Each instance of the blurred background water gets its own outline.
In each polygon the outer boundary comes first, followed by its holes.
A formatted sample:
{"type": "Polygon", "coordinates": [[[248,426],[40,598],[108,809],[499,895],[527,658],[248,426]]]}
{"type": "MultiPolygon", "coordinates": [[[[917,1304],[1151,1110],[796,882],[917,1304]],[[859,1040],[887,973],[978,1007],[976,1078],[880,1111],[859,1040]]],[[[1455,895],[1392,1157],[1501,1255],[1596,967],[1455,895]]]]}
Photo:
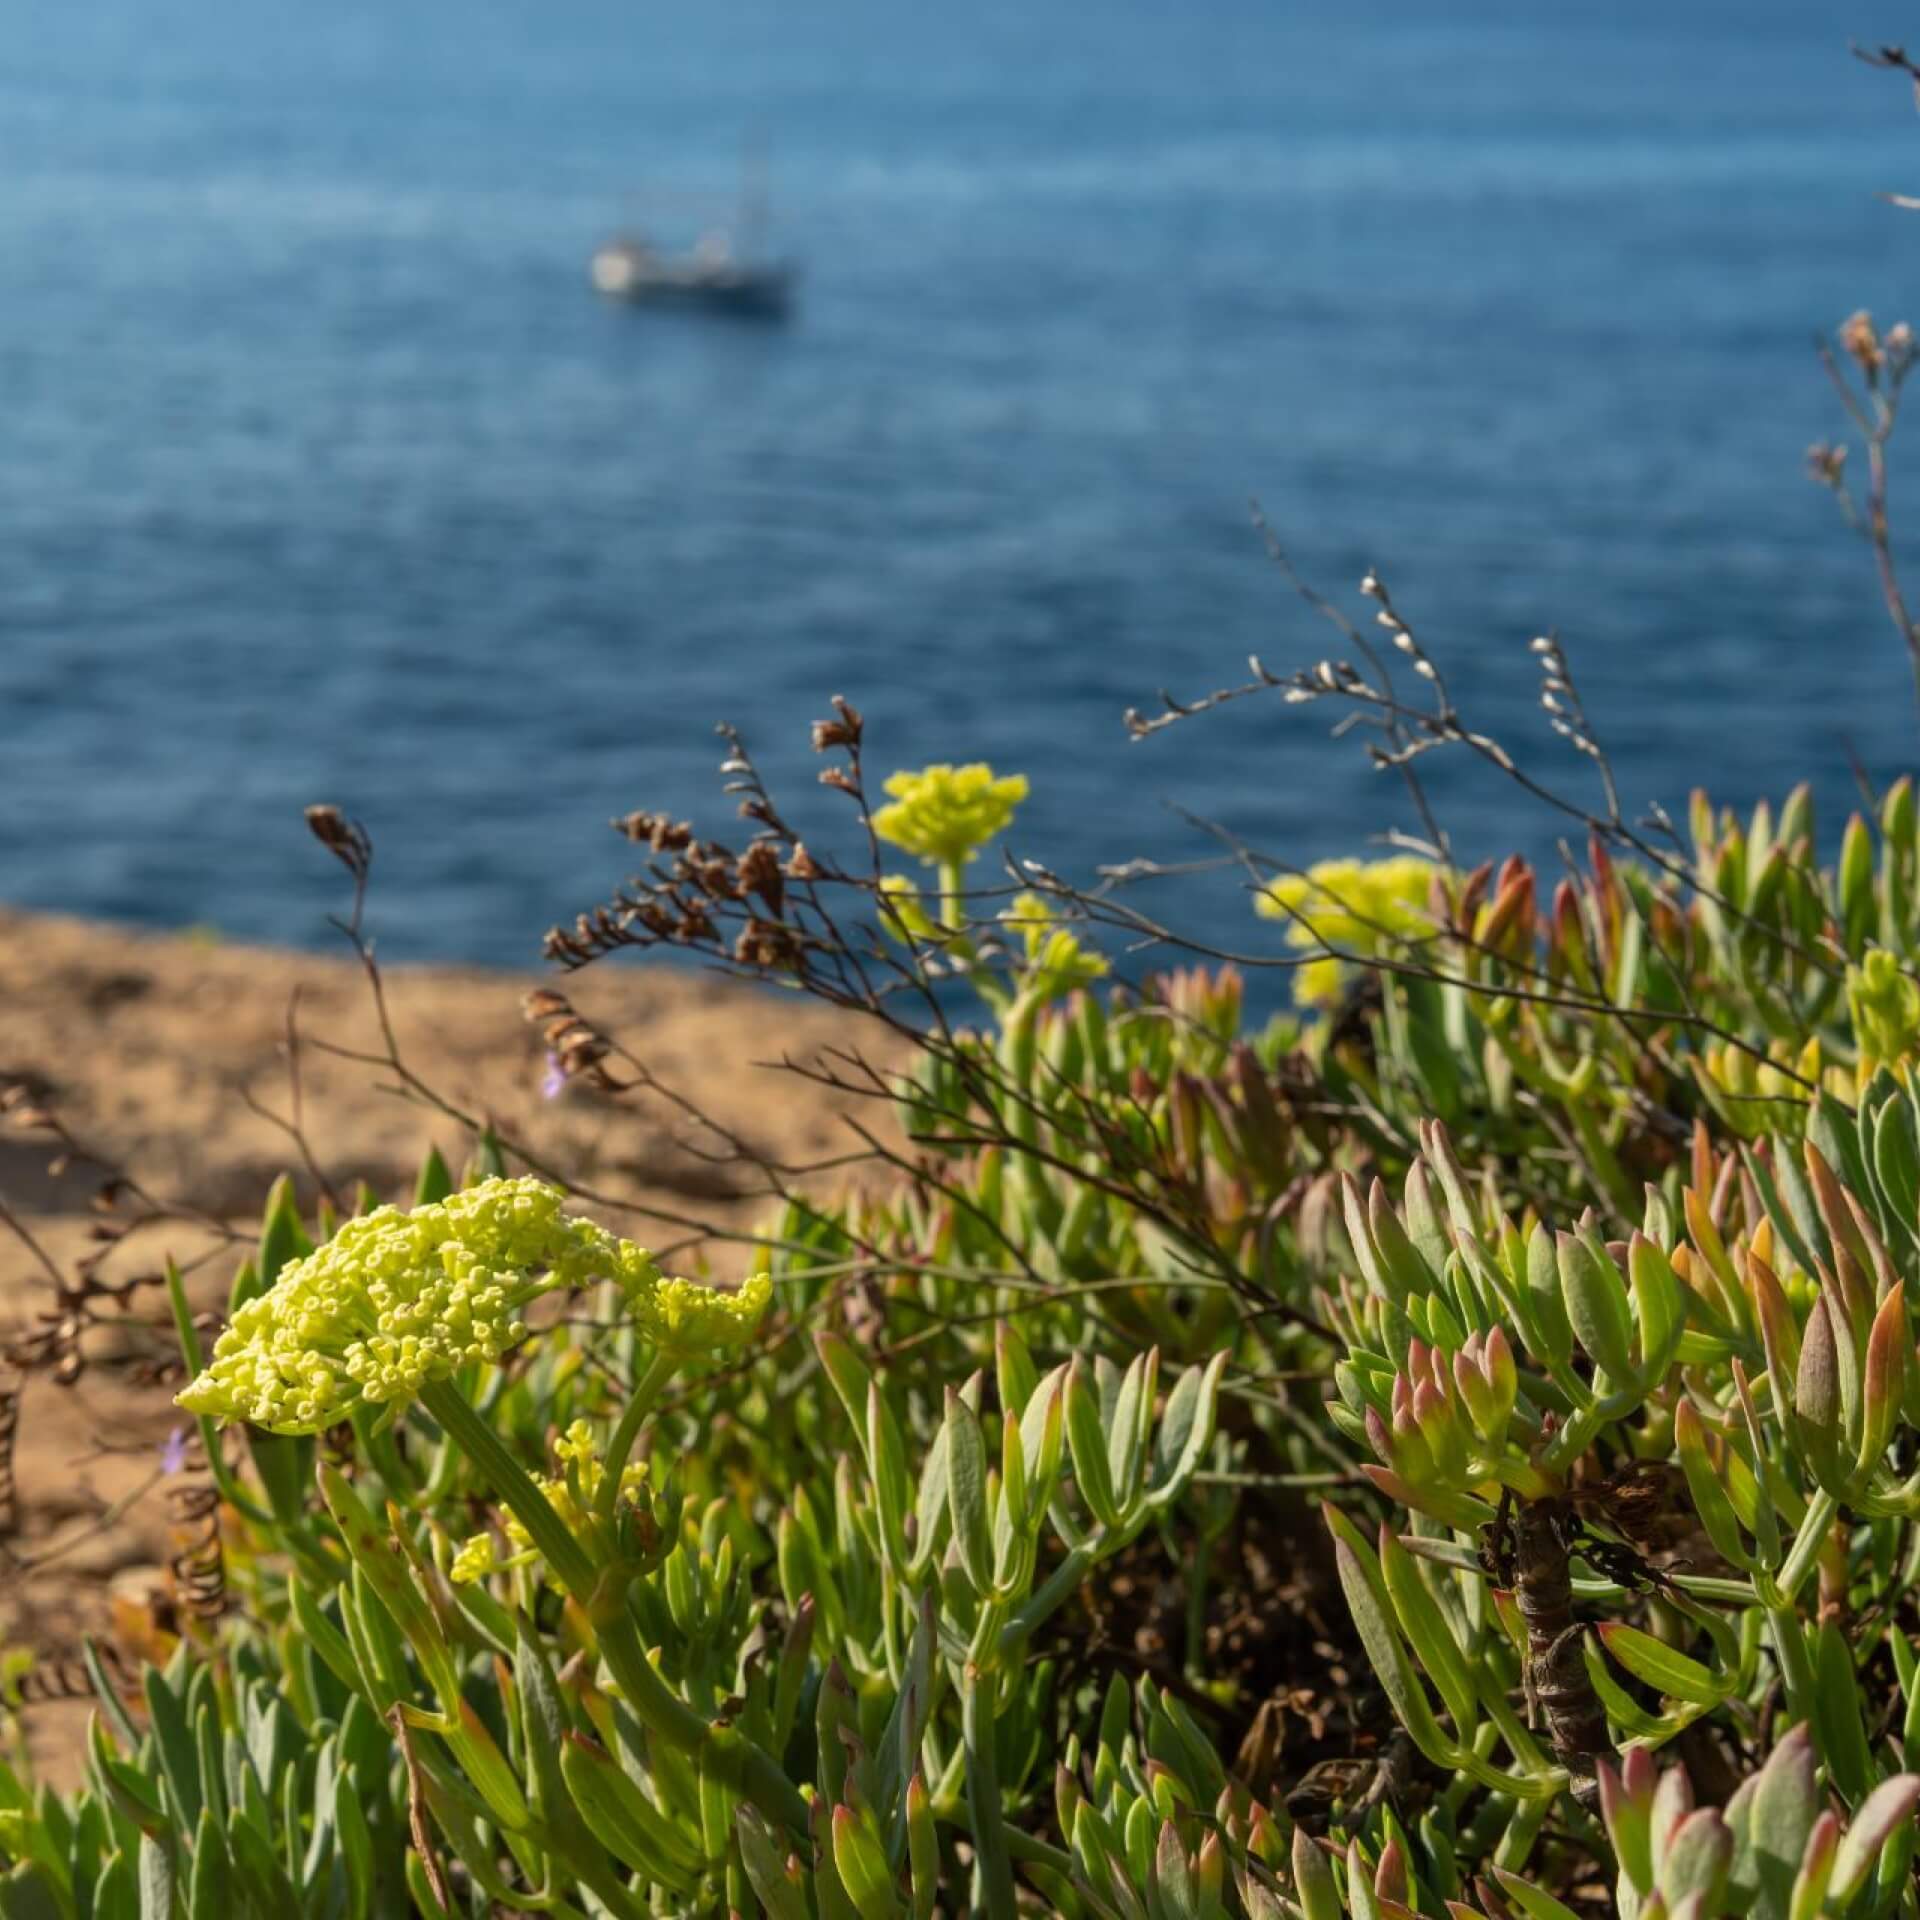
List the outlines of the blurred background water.
{"type": "MultiPolygon", "coordinates": [[[[1904,313],[1920,224],[1874,194],[1920,187],[1920,134],[1901,82],[1849,60],[1845,44],[1904,31],[1891,0],[1628,0],[1564,10],[1505,0],[1052,0],[933,9],[876,0],[571,0],[563,8],[457,0],[90,0],[8,3],[0,198],[0,895],[15,902],[299,943],[322,941],[341,878],[300,827],[304,802],[337,800],[376,835],[382,951],[533,964],[542,927],[597,899],[627,866],[609,814],[660,805],[724,833],[712,723],[732,719],[822,841],[836,834],[804,732],[834,690],[864,706],[879,767],[982,755],[1034,779],[1018,847],[1081,879],[1104,860],[1207,852],[1183,807],[1301,860],[1413,823],[1399,794],[1307,710],[1264,700],[1130,745],[1122,709],[1319,654],[1327,638],[1262,558],[1245,506],[1257,494],[1307,574],[1337,592],[1377,564],[1478,717],[1551,775],[1582,776],[1539,725],[1527,638],[1559,627],[1630,801],[1679,804],[1696,781],[1742,805],[1808,773],[1834,826],[1853,795],[1849,753],[1880,779],[1913,762],[1915,701],[1862,550],[1799,471],[1804,447],[1838,426],[1809,342],[1857,306],[1904,313]],[[732,193],[751,136],[767,142],[778,239],[806,268],[792,324],[764,328],[612,307],[587,288],[588,254],[626,214],[691,188],[732,193]]],[[[1559,826],[1497,784],[1434,767],[1434,792],[1466,849],[1549,848],[1559,826]]],[[[1184,886],[1177,910],[1218,941],[1261,941],[1232,877],[1184,886]]]]}

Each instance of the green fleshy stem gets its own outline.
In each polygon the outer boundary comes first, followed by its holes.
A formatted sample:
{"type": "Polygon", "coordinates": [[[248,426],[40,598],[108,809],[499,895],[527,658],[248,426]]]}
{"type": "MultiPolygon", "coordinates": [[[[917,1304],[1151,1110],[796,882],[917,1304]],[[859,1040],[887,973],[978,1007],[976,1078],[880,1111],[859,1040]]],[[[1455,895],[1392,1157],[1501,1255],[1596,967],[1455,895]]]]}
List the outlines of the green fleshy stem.
{"type": "Polygon", "coordinates": [[[1776,1577],[1757,1570],[1751,1578],[1753,1592],[1765,1610],[1790,1709],[1796,1716],[1813,1719],[1816,1709],[1816,1680],[1805,1628],[1795,1602],[1800,1587],[1811,1572],[1839,1510],[1833,1495],[1821,1490],[1810,1502],[1790,1554],[1776,1577]]]}
{"type": "Polygon", "coordinates": [[[995,1713],[989,1695],[998,1688],[999,1674],[968,1667],[961,1684],[967,1800],[975,1849],[975,1907],[986,1920],[1016,1920],[1015,1892],[997,1769],[995,1713]]]}
{"type": "Polygon", "coordinates": [[[603,1520],[612,1518],[624,1470],[644,1419],[660,1393],[677,1369],[677,1360],[663,1352],[657,1352],[636,1386],[610,1440],[603,1466],[602,1479],[595,1502],[595,1514],[603,1520]]]}
{"type": "Polygon", "coordinates": [[[999,1632],[996,1654],[997,1663],[1006,1664],[1017,1658],[1026,1640],[1076,1589],[1095,1565],[1123,1542],[1113,1538],[1105,1527],[1097,1527],[1088,1538],[1068,1551],[1045,1582],[1030,1594],[1026,1604],[999,1632]]]}
{"type": "Polygon", "coordinates": [[[711,1725],[675,1694],[649,1662],[625,1603],[624,1588],[609,1595],[600,1569],[496,1433],[449,1382],[423,1387],[419,1402],[477,1466],[594,1625],[603,1657],[636,1716],[653,1732],[694,1759],[766,1815],[804,1838],[808,1832],[807,1802],[774,1759],[735,1728],[711,1725]]]}
{"type": "Polygon", "coordinates": [[[940,888],[939,915],[940,924],[949,931],[957,933],[964,931],[963,880],[964,862],[959,859],[943,859],[938,864],[940,888]]]}
{"type": "MultiPolygon", "coordinates": [[[[1792,1549],[1777,1576],[1776,1582],[1781,1604],[1791,1607],[1801,1586],[1814,1567],[1839,1511],[1839,1503],[1831,1493],[1821,1490],[1810,1500],[1792,1549]]],[[[1763,1596],[1763,1604],[1776,1604],[1770,1596],[1763,1596]]]]}

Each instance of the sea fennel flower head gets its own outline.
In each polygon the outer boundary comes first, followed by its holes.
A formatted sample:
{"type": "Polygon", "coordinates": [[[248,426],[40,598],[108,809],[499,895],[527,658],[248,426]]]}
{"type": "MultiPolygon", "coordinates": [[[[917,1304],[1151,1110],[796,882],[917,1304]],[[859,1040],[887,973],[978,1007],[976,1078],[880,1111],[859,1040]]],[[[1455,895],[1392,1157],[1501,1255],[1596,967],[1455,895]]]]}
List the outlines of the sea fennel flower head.
{"type": "Polygon", "coordinates": [[[761,1272],[747,1279],[737,1290],[720,1289],[689,1279],[656,1277],[651,1286],[627,1287],[629,1311],[640,1331],[658,1351],[678,1361],[737,1352],[749,1341],[772,1294],[770,1275],[761,1272]]]}
{"type": "Polygon", "coordinates": [[[535,1178],[496,1178],[407,1212],[389,1205],[345,1223],[330,1241],[284,1267],[268,1291],[242,1305],[215,1345],[210,1365],[178,1398],[189,1411],[225,1420],[243,1420],[280,1432],[314,1432],[341,1419],[358,1402],[401,1403],[470,1362],[496,1360],[528,1332],[520,1311],[540,1292],[619,1270],[623,1245],[597,1225],[564,1214],[562,1192],[535,1178]]]}
{"type": "Polygon", "coordinates": [[[493,1362],[527,1335],[522,1311],[539,1293],[607,1278],[618,1283],[642,1328],[677,1353],[731,1348],[749,1334],[771,1290],[765,1278],[734,1295],[663,1277],[647,1251],[565,1211],[562,1191],[533,1177],[494,1179],[407,1212],[389,1205],[344,1224],[330,1241],[283,1267],[269,1291],[243,1304],[218,1339],[209,1366],[178,1398],[190,1412],[290,1433],[315,1432],[342,1419],[356,1403],[403,1404],[471,1362],[493,1362]]]}
{"type": "MultiPolygon", "coordinates": [[[[1426,910],[1435,869],[1433,862],[1410,854],[1376,860],[1338,859],[1317,863],[1306,871],[1276,877],[1254,897],[1256,910],[1263,916],[1287,921],[1286,944],[1305,951],[1333,947],[1367,958],[1388,950],[1399,940],[1431,931],[1432,923],[1426,910]]],[[[1339,999],[1347,970],[1336,956],[1323,952],[1297,967],[1294,986],[1296,1000],[1305,1005],[1332,1005],[1339,999]]]]}
{"type": "Polygon", "coordinates": [[[886,780],[884,790],[892,799],[872,815],[872,827],[878,835],[931,865],[957,865],[974,858],[980,848],[1004,830],[1030,789],[1025,775],[996,776],[986,762],[958,766],[938,762],[915,771],[897,771],[886,780]]]}

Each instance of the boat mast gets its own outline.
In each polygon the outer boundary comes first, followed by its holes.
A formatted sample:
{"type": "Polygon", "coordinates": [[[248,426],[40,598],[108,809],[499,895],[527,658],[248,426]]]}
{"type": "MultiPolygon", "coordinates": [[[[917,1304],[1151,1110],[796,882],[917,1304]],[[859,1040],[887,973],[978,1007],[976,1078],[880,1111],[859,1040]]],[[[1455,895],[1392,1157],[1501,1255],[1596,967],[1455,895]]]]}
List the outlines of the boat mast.
{"type": "Polygon", "coordinates": [[[763,132],[754,132],[747,137],[743,163],[743,185],[738,225],[743,259],[757,257],[763,249],[769,222],[770,208],[766,142],[763,132]]]}

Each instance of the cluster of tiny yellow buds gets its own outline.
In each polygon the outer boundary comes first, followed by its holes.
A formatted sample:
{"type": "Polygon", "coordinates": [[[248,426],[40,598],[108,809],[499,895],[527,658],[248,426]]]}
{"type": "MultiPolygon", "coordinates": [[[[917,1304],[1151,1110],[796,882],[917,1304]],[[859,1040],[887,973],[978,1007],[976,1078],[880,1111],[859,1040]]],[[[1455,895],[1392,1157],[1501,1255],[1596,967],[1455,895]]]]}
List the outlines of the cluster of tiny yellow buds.
{"type": "Polygon", "coordinates": [[[598,1448],[594,1440],[590,1424],[584,1419],[576,1419],[553,1444],[554,1453],[560,1462],[575,1462],[584,1474],[590,1466],[598,1472],[598,1448]]]}
{"type": "Polygon", "coordinates": [[[408,1212],[388,1205],[344,1224],[329,1242],[283,1267],[270,1290],[243,1305],[217,1340],[211,1362],[178,1398],[195,1414],[291,1433],[315,1432],[340,1420],[359,1402],[405,1403],[427,1385],[475,1362],[495,1362],[528,1332],[520,1311],[546,1287],[572,1287],[604,1274],[658,1277],[650,1259],[596,1225],[564,1214],[562,1192],[531,1177],[489,1181],[408,1212]]]}
{"type": "Polygon", "coordinates": [[[628,1302],[632,1317],[645,1338],[662,1354],[682,1360],[739,1352],[751,1338],[773,1293],[770,1275],[759,1272],[734,1291],[682,1278],[655,1278],[650,1286],[631,1289],[628,1302]]]}
{"type": "Polygon", "coordinates": [[[1036,959],[1049,936],[1060,923],[1047,900],[1035,891],[1022,891],[999,915],[1000,921],[1019,934],[1026,956],[1030,962],[1036,959]]]}
{"type": "Polygon", "coordinates": [[[491,1533],[481,1533],[470,1538],[454,1553],[449,1570],[449,1578],[456,1584],[474,1584],[501,1570],[507,1563],[501,1560],[495,1538],[491,1533]]]}
{"type": "MultiPolygon", "coordinates": [[[[569,1525],[577,1530],[586,1518],[573,1497],[576,1487],[580,1500],[590,1503],[599,1492],[605,1472],[592,1428],[585,1419],[577,1419],[552,1444],[560,1469],[559,1477],[539,1479],[539,1486],[569,1525]]],[[[631,1497],[645,1487],[650,1471],[646,1460],[631,1461],[621,1470],[621,1494],[631,1497]]],[[[507,1523],[509,1533],[518,1541],[518,1522],[510,1517],[507,1523]]]]}
{"type": "Polygon", "coordinates": [[[1030,786],[1024,775],[996,777],[990,765],[981,762],[959,766],[939,762],[916,771],[895,772],[884,784],[891,801],[873,814],[871,823],[876,834],[931,865],[956,865],[974,858],[978,850],[1006,828],[1019,804],[1026,799],[1030,786]]]}
{"type": "MultiPolygon", "coordinates": [[[[604,1469],[591,1425],[583,1419],[574,1421],[552,1444],[561,1471],[556,1476],[536,1476],[537,1486],[570,1532],[583,1539],[592,1525],[591,1508],[604,1478],[604,1469]]],[[[473,1535],[455,1554],[449,1576],[457,1583],[473,1583],[498,1572],[529,1564],[538,1557],[531,1537],[518,1517],[507,1513],[501,1520],[513,1554],[502,1559],[493,1533],[473,1535]]],[[[621,1472],[620,1492],[627,1501],[639,1501],[647,1492],[651,1470],[647,1460],[630,1461],[621,1472]]],[[[548,1569],[545,1578],[557,1586],[558,1576],[548,1569]]]]}

